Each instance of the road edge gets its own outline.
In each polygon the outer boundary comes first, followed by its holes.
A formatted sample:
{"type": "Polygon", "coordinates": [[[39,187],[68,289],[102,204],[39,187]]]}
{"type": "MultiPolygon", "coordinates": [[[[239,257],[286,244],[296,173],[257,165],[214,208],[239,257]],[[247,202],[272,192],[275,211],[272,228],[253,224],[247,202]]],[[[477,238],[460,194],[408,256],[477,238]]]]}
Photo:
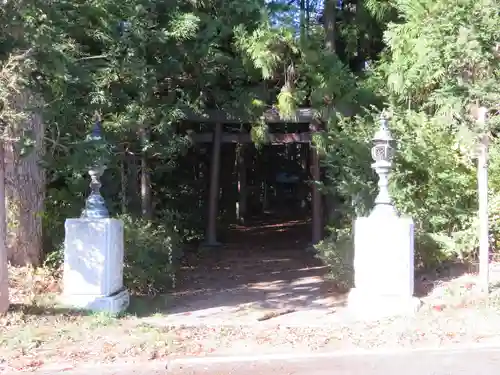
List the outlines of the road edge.
{"type": "MultiPolygon", "coordinates": [[[[294,353],[283,353],[252,355],[236,355],[192,357],[178,357],[147,361],[135,361],[131,360],[122,362],[85,364],[77,366],[63,365],[46,366],[30,372],[39,375],[64,373],[70,375],[76,375],[92,373],[103,374],[119,373],[125,370],[144,370],[146,367],[148,371],[164,371],[168,374],[170,369],[186,366],[247,363],[259,361],[263,362],[284,361],[299,361],[330,358],[368,356],[374,357],[379,356],[403,356],[421,353],[438,355],[444,352],[452,354],[487,351],[500,351],[500,340],[495,342],[464,344],[459,344],[436,347],[408,348],[357,349],[298,354],[294,353]]],[[[25,372],[0,368],[0,375],[12,375],[25,372]]]]}
{"type": "Polygon", "coordinates": [[[204,364],[227,363],[239,363],[259,361],[277,361],[281,360],[298,361],[310,359],[318,359],[343,357],[400,355],[401,356],[418,353],[429,354],[439,354],[443,352],[454,353],[454,354],[474,351],[478,352],[483,351],[492,351],[496,350],[500,351],[500,341],[496,342],[467,344],[460,344],[437,347],[407,348],[391,348],[369,349],[358,349],[308,353],[301,354],[293,353],[282,353],[270,354],[233,356],[235,355],[217,356],[193,357],[182,357],[167,359],[168,364],[204,364]]]}

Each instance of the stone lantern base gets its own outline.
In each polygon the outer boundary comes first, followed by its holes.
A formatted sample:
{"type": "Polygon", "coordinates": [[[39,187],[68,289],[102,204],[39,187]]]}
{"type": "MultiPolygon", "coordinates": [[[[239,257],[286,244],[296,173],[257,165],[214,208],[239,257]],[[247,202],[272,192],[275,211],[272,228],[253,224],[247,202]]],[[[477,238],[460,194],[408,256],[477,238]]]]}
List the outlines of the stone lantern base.
{"type": "Polygon", "coordinates": [[[373,215],[369,217],[358,218],[355,223],[354,234],[354,278],[355,288],[352,289],[348,298],[348,307],[354,316],[363,319],[376,319],[390,316],[411,314],[416,312],[421,304],[419,299],[414,297],[414,225],[412,219],[386,215],[373,215]]]}
{"type": "Polygon", "coordinates": [[[393,295],[384,295],[368,293],[361,291],[354,287],[350,292],[347,301],[349,312],[355,319],[366,320],[376,320],[390,317],[401,316],[407,316],[415,314],[421,306],[421,301],[416,297],[408,297],[393,295]]]}
{"type": "Polygon", "coordinates": [[[109,296],[76,295],[63,295],[61,299],[61,304],[70,308],[106,313],[112,315],[116,315],[123,312],[128,308],[130,301],[130,297],[129,293],[125,288],[117,293],[109,296]]]}
{"type": "Polygon", "coordinates": [[[70,219],[66,220],[65,227],[66,234],[65,239],[62,304],[69,307],[117,314],[125,310],[129,304],[129,294],[123,285],[124,238],[122,221],[108,218],[100,219],[70,219]]]}

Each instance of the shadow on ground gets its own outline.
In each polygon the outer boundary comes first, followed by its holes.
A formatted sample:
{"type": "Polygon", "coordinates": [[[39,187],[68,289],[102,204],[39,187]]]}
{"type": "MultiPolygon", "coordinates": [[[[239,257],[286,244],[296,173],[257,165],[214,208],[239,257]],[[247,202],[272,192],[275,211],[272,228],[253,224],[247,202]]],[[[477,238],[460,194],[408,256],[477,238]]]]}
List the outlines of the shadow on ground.
{"type": "MultiPolygon", "coordinates": [[[[150,316],[156,314],[167,315],[171,318],[183,321],[202,320],[224,321],[232,319],[243,322],[250,315],[254,321],[260,315],[267,314],[271,311],[291,313],[301,311],[314,311],[325,314],[334,313],[345,305],[347,294],[337,288],[334,282],[328,280],[325,276],[328,270],[309,249],[310,224],[305,221],[290,221],[285,223],[266,223],[259,226],[252,223],[247,226],[236,227],[229,233],[225,246],[210,250],[218,253],[215,258],[212,253],[206,253],[200,257],[193,257],[186,262],[181,273],[178,287],[172,294],[153,297],[137,297],[132,300],[130,312],[140,317],[150,316]]],[[[459,263],[448,263],[430,271],[417,271],[415,279],[415,292],[418,297],[424,298],[438,285],[474,271],[471,266],[459,263]]]]}
{"type": "Polygon", "coordinates": [[[243,226],[235,226],[227,235],[223,246],[206,251],[200,255],[188,257],[181,270],[178,286],[174,292],[164,296],[134,298],[131,304],[130,312],[139,316],[147,316],[157,313],[178,316],[194,315],[200,318],[221,317],[227,314],[243,316],[252,312],[267,312],[275,310],[331,309],[341,303],[344,297],[324,276],[327,270],[310,250],[311,224],[305,220],[268,220],[263,223],[249,222],[243,226]]]}
{"type": "Polygon", "coordinates": [[[44,305],[31,304],[23,303],[11,303],[9,307],[9,313],[20,314],[32,316],[39,316],[52,317],[64,315],[65,316],[89,316],[94,314],[87,311],[75,309],[60,307],[56,307],[44,305]]]}
{"type": "MultiPolygon", "coordinates": [[[[182,266],[176,290],[166,295],[132,297],[128,313],[140,317],[163,317],[165,323],[219,322],[232,321],[232,323],[254,321],[274,313],[291,314],[297,312],[308,312],[300,316],[320,320],[323,315],[338,312],[345,303],[347,294],[326,278],[327,267],[323,266],[310,249],[311,227],[307,220],[269,220],[260,223],[250,222],[243,226],[236,226],[227,234],[225,245],[188,256],[182,266]]],[[[475,271],[471,266],[458,263],[449,263],[429,272],[416,272],[415,290],[417,297],[426,297],[436,285],[475,271]]],[[[13,303],[10,311],[35,316],[84,316],[92,314],[77,310],[44,305],[13,303]]]]}

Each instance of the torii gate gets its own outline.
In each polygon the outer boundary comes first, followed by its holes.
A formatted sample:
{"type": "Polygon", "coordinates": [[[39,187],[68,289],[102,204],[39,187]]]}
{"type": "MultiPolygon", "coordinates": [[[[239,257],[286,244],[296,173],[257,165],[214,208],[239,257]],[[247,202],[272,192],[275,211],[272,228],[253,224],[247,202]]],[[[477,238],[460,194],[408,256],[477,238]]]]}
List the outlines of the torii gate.
{"type": "MultiPolygon", "coordinates": [[[[216,228],[219,199],[220,170],[221,158],[221,143],[234,143],[245,144],[252,143],[251,135],[247,132],[233,133],[223,131],[223,125],[249,123],[248,119],[232,117],[223,111],[213,110],[200,115],[190,114],[186,117],[188,121],[213,125],[213,131],[200,133],[190,133],[191,138],[194,143],[213,143],[211,162],[208,210],[205,241],[204,245],[210,247],[218,246],[216,228]]],[[[269,111],[264,113],[264,119],[267,124],[292,123],[298,123],[309,124],[309,131],[297,133],[272,133],[268,135],[269,144],[305,143],[312,145],[312,137],[313,133],[321,131],[321,124],[314,110],[309,108],[298,109],[294,121],[282,119],[276,111],[269,111]]],[[[316,184],[312,184],[312,226],[311,241],[314,245],[321,240],[323,227],[321,197],[320,193],[316,184]]],[[[321,177],[318,152],[315,147],[310,147],[310,154],[311,176],[314,181],[319,181],[321,177]]],[[[240,189],[239,205],[245,205],[244,189],[240,189]]],[[[244,158],[239,158],[239,164],[244,163],[244,158]]],[[[245,184],[245,180],[240,182],[245,184]]]]}

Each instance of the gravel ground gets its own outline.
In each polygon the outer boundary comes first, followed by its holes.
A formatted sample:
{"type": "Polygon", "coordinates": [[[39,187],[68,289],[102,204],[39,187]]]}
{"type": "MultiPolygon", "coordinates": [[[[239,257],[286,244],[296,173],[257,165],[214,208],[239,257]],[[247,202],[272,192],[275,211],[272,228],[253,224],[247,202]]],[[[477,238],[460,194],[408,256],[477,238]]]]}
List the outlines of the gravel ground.
{"type": "Polygon", "coordinates": [[[238,323],[238,319],[228,320],[226,324],[204,324],[195,326],[165,325],[165,317],[143,318],[128,316],[117,318],[101,315],[89,315],[68,311],[60,311],[46,306],[40,298],[54,292],[56,282],[44,274],[16,279],[25,284],[27,279],[32,285],[29,293],[21,292],[18,286],[13,285],[12,292],[14,307],[8,315],[0,318],[0,369],[31,370],[55,365],[69,369],[84,363],[98,363],[128,360],[148,360],[188,356],[230,355],[319,352],[358,348],[394,348],[441,347],[455,344],[500,342],[500,300],[495,291],[486,298],[476,286],[476,278],[470,274],[451,281],[436,284],[431,294],[424,299],[424,306],[415,316],[395,318],[369,322],[343,321],[335,318],[335,314],[316,315],[308,321],[322,319],[322,326],[295,325],[287,324],[286,319],[274,319],[242,325],[238,323]]]}

